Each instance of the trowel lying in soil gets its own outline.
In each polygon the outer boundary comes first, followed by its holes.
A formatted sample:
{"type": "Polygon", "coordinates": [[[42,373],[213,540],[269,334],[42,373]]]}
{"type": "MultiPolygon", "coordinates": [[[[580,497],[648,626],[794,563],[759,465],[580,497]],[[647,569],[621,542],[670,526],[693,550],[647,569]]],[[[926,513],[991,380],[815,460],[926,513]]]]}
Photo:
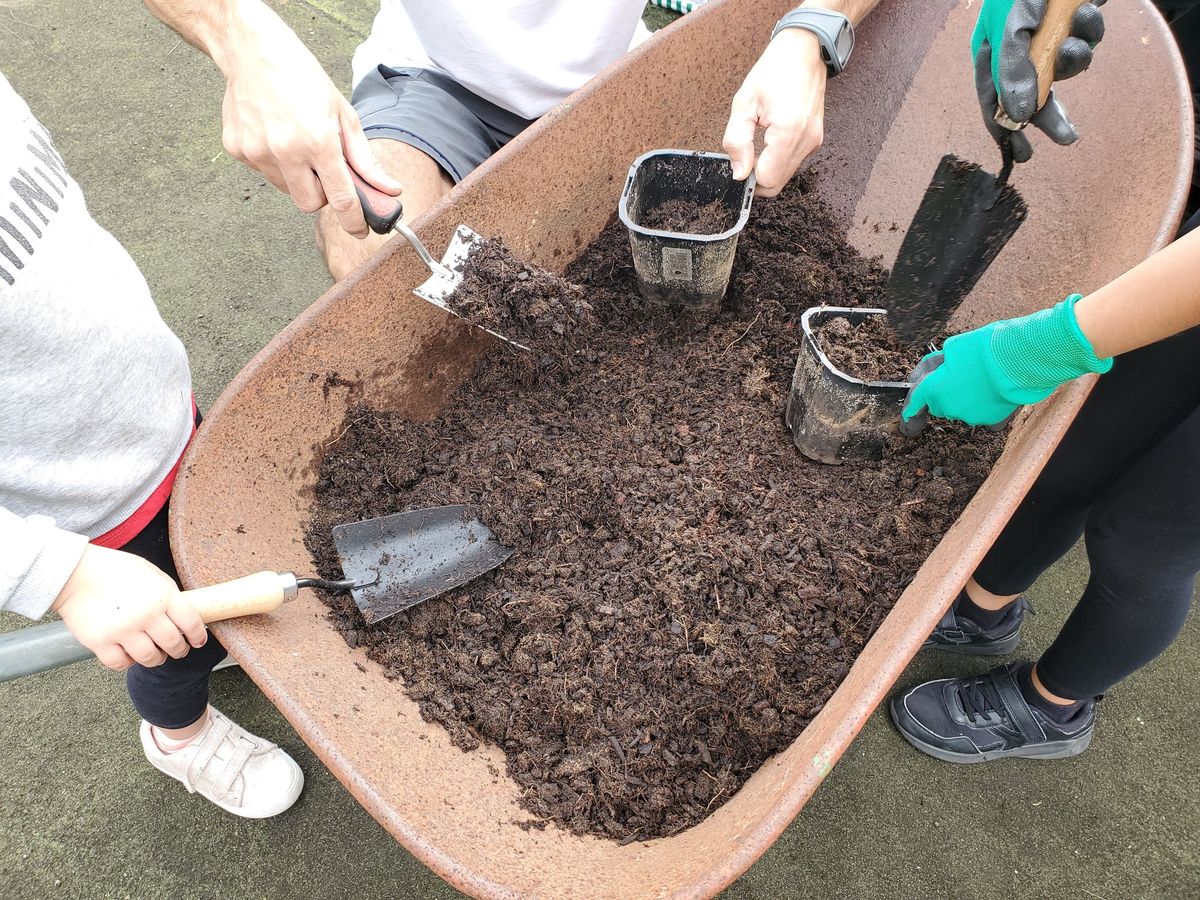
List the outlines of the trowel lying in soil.
{"type": "MultiPolygon", "coordinates": [[[[1007,183],[1013,167],[1010,133],[1024,126],[1009,119],[1001,105],[994,119],[1004,129],[1001,144],[1002,169],[995,179],[980,167],[951,155],[943,156],[900,248],[886,291],[889,319],[900,342],[915,345],[929,342],[946,329],[949,319],[1026,217],[1027,207],[1017,192],[1007,183]]],[[[1029,54],[1037,72],[1039,109],[1048,101],[1060,45],[1070,36],[1071,19],[1084,0],[1049,0],[1039,29],[1031,36],[1029,54]]]]}
{"type": "MultiPolygon", "coordinates": [[[[296,597],[300,587],[317,588],[334,593],[350,591],[366,622],[372,624],[469,582],[503,563],[514,552],[500,543],[483,523],[470,515],[462,505],[412,510],[379,518],[334,526],[333,537],[346,579],[299,578],[291,572],[264,571],[220,584],[182,592],[200,613],[205,623],[270,612],[296,597]]],[[[0,683],[87,659],[93,654],[72,636],[63,622],[57,621],[0,635],[0,683]]]]}
{"type": "MultiPolygon", "coordinates": [[[[387,234],[396,230],[406,239],[430,270],[431,276],[414,290],[415,294],[446,311],[469,322],[447,302],[463,281],[462,268],[469,254],[484,238],[463,224],[458,226],[440,263],[435,260],[414,232],[402,220],[403,204],[396,198],[376,190],[351,169],[351,174],[367,225],[377,234],[387,234]]],[[[530,352],[530,348],[482,325],[471,323],[521,351],[530,352]]]]}

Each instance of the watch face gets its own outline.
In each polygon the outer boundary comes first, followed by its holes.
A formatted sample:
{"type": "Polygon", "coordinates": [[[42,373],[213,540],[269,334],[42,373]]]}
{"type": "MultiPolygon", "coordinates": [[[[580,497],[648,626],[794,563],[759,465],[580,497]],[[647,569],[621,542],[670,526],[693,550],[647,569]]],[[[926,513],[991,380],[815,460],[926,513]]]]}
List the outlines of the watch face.
{"type": "Polygon", "coordinates": [[[854,46],[854,32],[847,21],[839,31],[836,41],[836,51],[838,59],[843,66],[848,59],[854,46]]]}

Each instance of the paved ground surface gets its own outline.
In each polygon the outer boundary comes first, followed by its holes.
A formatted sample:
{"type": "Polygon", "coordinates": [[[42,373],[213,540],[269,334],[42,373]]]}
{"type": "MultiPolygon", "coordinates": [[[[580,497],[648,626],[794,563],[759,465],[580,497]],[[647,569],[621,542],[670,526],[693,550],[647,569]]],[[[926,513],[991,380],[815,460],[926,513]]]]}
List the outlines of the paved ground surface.
{"type": "MultiPolygon", "coordinates": [[[[774,847],[727,894],[732,897],[891,898],[1123,898],[1200,896],[1200,809],[1194,723],[1200,711],[1200,632],[1194,618],[1183,636],[1159,662],[1127,682],[1105,702],[1094,748],[1076,761],[955,768],[910,751],[878,713],[812,801],[774,847]]],[[[207,406],[249,357],[329,284],[311,241],[311,224],[260,178],[222,154],[218,123],[222,83],[216,70],[131,2],[47,0],[0,12],[0,67],[54,132],[60,150],[89,197],[95,216],[125,243],[144,270],[165,316],[189,347],[201,403],[207,406]]],[[[141,757],[122,680],[92,665],[81,665],[0,688],[0,897],[264,898],[445,897],[455,893],[396,844],[325,771],[240,670],[215,674],[215,699],[233,718],[287,746],[308,773],[307,792],[293,810],[273,821],[249,823],[230,817],[149,770],[141,757]]],[[[348,82],[348,56],[376,6],[371,0],[293,0],[278,7],[339,80],[348,82]]],[[[1077,553],[1049,573],[1031,593],[1040,614],[1029,623],[1026,647],[1046,646],[1087,578],[1085,563],[1077,553]]],[[[986,666],[922,657],[908,671],[904,682],[986,666]]]]}

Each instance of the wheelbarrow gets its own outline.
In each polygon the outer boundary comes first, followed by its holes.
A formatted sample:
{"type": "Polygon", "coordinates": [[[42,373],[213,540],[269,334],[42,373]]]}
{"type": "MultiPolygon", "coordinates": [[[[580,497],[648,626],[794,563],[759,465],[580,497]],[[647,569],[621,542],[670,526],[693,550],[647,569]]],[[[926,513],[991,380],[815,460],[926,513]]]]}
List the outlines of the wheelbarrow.
{"type": "MultiPolygon", "coordinates": [[[[399,842],[454,886],[473,895],[500,897],[690,897],[714,895],[749,867],[799,812],[904,669],[1032,482],[1090,387],[1082,381],[1067,388],[1016,426],[991,476],[913,580],[833,696],[807,729],[703,822],[672,837],[623,846],[559,829],[520,828],[527,819],[499,748],[460,752],[440,727],[424,721],[402,687],[332,629],[318,600],[301,596],[292,615],[216,625],[217,634],[333,773],[399,842]]],[[[405,246],[384,252],[312,305],[239,375],[211,411],[186,460],[172,506],[172,544],[187,585],[211,583],[260,566],[258,560],[301,571],[312,565],[301,540],[323,444],[334,439],[348,405],[361,401],[419,418],[434,416],[473,369],[486,342],[446,314],[407,294],[428,272],[405,246]],[[309,373],[335,371],[354,387],[331,387],[309,373]]],[[[444,246],[459,221],[504,239],[518,256],[560,272],[613,216],[630,161],[652,147],[719,147],[731,98],[791,0],[750,4],[715,0],[639,47],[512,142],[416,224],[435,246],[444,246]]],[[[1108,35],[1093,71],[1069,84],[1070,109],[1085,139],[1069,150],[1039,144],[1036,164],[1015,173],[1031,216],[977,286],[953,323],[963,327],[1040,307],[1072,291],[1093,289],[1141,259],[1168,239],[1182,210],[1192,154],[1190,99],[1173,43],[1148,1],[1108,5],[1108,35]],[[1138,78],[1127,78],[1122,60],[1137,58],[1138,78]]],[[[880,6],[863,24],[852,68],[829,84],[826,144],[819,157],[821,196],[853,223],[852,239],[864,253],[893,258],[903,234],[889,224],[909,222],[938,159],[946,152],[983,160],[996,152],[981,124],[965,57],[975,9],[949,0],[898,0],[880,6]]]]}

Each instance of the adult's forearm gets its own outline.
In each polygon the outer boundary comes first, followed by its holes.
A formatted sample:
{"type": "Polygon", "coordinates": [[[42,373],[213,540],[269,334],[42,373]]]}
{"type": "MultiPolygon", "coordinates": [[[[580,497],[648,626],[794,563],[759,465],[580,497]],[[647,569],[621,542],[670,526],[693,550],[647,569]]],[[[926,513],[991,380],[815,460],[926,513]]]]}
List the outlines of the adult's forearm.
{"type": "Polygon", "coordinates": [[[1178,240],[1103,287],[1079,301],[1075,307],[1075,315],[1081,329],[1099,357],[1115,356],[1155,342],[1200,324],[1200,228],[1178,240]]]}
{"type": "Polygon", "coordinates": [[[808,7],[815,7],[832,10],[843,14],[850,20],[851,24],[857,26],[881,0],[804,0],[804,2],[797,5],[808,7]]]}
{"type": "Polygon", "coordinates": [[[211,58],[226,75],[248,54],[256,55],[277,42],[301,43],[295,34],[270,7],[260,0],[145,0],[146,5],[154,15],[211,58]]]}
{"type": "Polygon", "coordinates": [[[378,165],[356,114],[315,57],[282,19],[261,0],[144,0],[158,18],[212,58],[227,79],[222,108],[222,142],[229,153],[264,175],[276,188],[289,194],[300,211],[315,212],[328,204],[347,233],[360,237],[368,233],[352,181],[351,169],[376,188],[395,197],[402,186],[378,165]]]}

